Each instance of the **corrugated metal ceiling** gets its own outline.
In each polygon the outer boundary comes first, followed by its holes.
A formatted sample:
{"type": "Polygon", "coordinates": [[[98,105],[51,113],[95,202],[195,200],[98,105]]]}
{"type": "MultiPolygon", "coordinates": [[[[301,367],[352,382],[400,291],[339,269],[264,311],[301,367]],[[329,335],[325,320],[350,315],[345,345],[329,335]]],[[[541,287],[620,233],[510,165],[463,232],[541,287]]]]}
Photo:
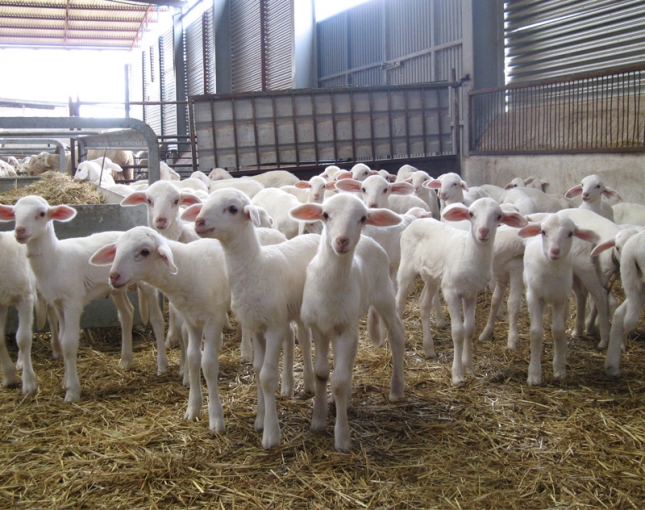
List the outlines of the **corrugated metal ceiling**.
{"type": "Polygon", "coordinates": [[[53,47],[64,48],[121,49],[128,50],[137,46],[142,34],[142,29],[148,24],[157,20],[157,10],[160,5],[183,6],[185,2],[178,0],[115,1],[105,0],[0,0],[0,47],[53,47]]]}

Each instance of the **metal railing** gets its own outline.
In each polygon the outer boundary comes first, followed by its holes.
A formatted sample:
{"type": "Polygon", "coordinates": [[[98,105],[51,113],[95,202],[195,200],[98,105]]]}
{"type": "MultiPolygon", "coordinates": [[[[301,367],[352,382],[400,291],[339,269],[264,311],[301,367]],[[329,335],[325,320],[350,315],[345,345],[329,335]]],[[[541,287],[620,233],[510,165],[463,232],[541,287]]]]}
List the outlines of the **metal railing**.
{"type": "Polygon", "coordinates": [[[645,152],[645,64],[604,71],[572,75],[566,78],[538,81],[491,89],[471,91],[468,96],[469,102],[469,152],[474,155],[585,153],[600,152],[645,152]]]}

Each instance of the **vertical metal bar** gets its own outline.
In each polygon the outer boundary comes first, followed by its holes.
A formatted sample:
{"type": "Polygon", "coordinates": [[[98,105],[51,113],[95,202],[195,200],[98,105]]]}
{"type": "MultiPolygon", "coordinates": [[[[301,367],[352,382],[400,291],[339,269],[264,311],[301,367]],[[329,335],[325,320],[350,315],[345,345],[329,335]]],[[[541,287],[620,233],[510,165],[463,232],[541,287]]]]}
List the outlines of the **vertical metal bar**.
{"type": "MultiPolygon", "coordinates": [[[[457,173],[461,174],[461,144],[460,121],[460,106],[459,89],[455,86],[453,89],[454,110],[455,138],[455,149],[454,151],[457,157],[457,173]]],[[[454,83],[457,81],[456,76],[456,71],[453,67],[451,70],[451,79],[454,83]]]]}
{"type": "Polygon", "coordinates": [[[641,81],[641,71],[635,71],[634,76],[634,100],[635,112],[634,119],[633,132],[632,136],[634,145],[639,145],[638,137],[640,129],[639,129],[640,105],[641,95],[640,91],[641,89],[640,85],[641,81]]]}
{"type": "Polygon", "coordinates": [[[312,119],[314,138],[315,162],[317,166],[319,162],[318,140],[317,131],[317,125],[316,110],[314,94],[310,94],[312,111],[312,119]]]}
{"type": "Polygon", "coordinates": [[[370,133],[372,153],[372,161],[376,160],[375,142],[374,137],[374,130],[373,107],[373,103],[372,90],[369,90],[368,94],[369,96],[369,104],[370,126],[370,133]]]}
{"type": "Polygon", "coordinates": [[[192,110],[193,105],[193,101],[190,97],[188,100],[188,115],[190,138],[191,146],[192,164],[193,172],[197,171],[197,153],[195,129],[192,110]]]}
{"type": "Polygon", "coordinates": [[[294,137],[296,157],[296,166],[299,168],[300,164],[299,143],[297,125],[296,111],[295,98],[294,94],[291,94],[292,112],[292,117],[294,137]]]}
{"type": "MultiPolygon", "coordinates": [[[[439,147],[439,154],[442,155],[444,151],[443,150],[443,137],[442,126],[441,107],[441,103],[440,90],[436,87],[435,91],[437,103],[437,119],[438,125],[439,147]]],[[[446,90],[449,91],[449,89],[446,90]]]]}
{"type": "Polygon", "coordinates": [[[610,77],[611,82],[610,87],[610,97],[609,120],[609,125],[610,129],[609,134],[609,140],[610,148],[613,144],[613,118],[612,113],[613,115],[614,91],[614,76],[613,73],[610,77]]]}
{"type": "Polygon", "coordinates": [[[354,94],[352,90],[349,93],[350,104],[351,120],[351,132],[352,154],[353,162],[357,161],[356,147],[355,126],[355,117],[354,112],[355,114],[354,103],[354,94]]]}
{"type": "Polygon", "coordinates": [[[275,96],[271,96],[272,104],[273,129],[276,155],[276,161],[278,168],[281,166],[278,133],[277,116],[275,98],[275,96]]]}
{"type": "Polygon", "coordinates": [[[334,158],[334,162],[338,161],[337,135],[336,130],[335,102],[335,95],[332,91],[330,98],[331,98],[331,106],[332,128],[333,140],[334,158]]]}
{"type": "Polygon", "coordinates": [[[421,101],[422,123],[423,149],[423,156],[425,156],[428,152],[426,129],[426,90],[421,87],[420,93],[421,91],[421,101]]]}
{"type": "Polygon", "coordinates": [[[216,132],[215,109],[215,100],[211,100],[209,101],[211,112],[211,118],[212,138],[213,144],[214,164],[217,169],[219,167],[218,156],[217,139],[216,132]]]}
{"type": "Polygon", "coordinates": [[[404,105],[406,124],[406,153],[408,158],[411,157],[410,140],[410,128],[409,121],[408,98],[408,93],[407,89],[403,89],[404,97],[404,105]]]}
{"type": "Polygon", "coordinates": [[[267,74],[266,51],[266,0],[260,0],[260,35],[261,39],[260,43],[261,73],[261,90],[266,92],[267,88],[267,74]]]}
{"type": "Polygon", "coordinates": [[[351,61],[349,33],[349,20],[348,18],[349,14],[349,10],[344,10],[344,26],[345,48],[346,67],[345,70],[345,86],[351,86],[350,79],[352,77],[348,71],[351,69],[351,61]]]}
{"type": "Polygon", "coordinates": [[[235,149],[235,153],[236,161],[235,170],[240,170],[239,147],[238,142],[237,129],[236,120],[236,116],[235,99],[232,99],[231,103],[232,105],[232,122],[234,138],[235,149]]]}
{"type": "Polygon", "coordinates": [[[394,135],[393,132],[392,117],[391,94],[390,90],[388,88],[387,93],[388,115],[388,123],[389,129],[388,136],[389,134],[390,159],[394,158],[394,152],[393,139],[394,135]]]}
{"type": "Polygon", "coordinates": [[[259,144],[257,124],[256,100],[254,96],[251,97],[252,107],[253,124],[256,158],[257,167],[259,170],[261,166],[260,155],[259,144]]]}

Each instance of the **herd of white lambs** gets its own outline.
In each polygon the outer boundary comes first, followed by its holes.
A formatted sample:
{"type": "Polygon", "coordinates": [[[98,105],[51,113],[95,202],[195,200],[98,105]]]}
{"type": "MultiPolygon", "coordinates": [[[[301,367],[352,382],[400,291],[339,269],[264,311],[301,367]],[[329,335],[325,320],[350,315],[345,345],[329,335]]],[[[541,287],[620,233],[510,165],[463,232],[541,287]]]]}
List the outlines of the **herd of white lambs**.
{"type": "Polygon", "coordinates": [[[121,369],[131,368],[133,309],[125,290],[137,290],[142,319],[151,323],[156,340],[159,374],[168,370],[166,349],[177,341],[181,347],[180,374],[190,393],[184,419],[195,420],[202,411],[201,373],[207,383],[209,428],[213,434],[225,433],[225,419],[218,392],[219,353],[230,310],[241,328],[241,356],[253,363],[258,395],[256,429],[261,432],[264,449],[280,445],[280,428],[276,403],[280,354],[284,357],[280,392],[286,396],[294,395],[294,351],[297,339],[302,352],[305,393],[314,393],[312,431],[326,427],[328,381],[336,404],[335,448],[344,452],[352,447],[347,412],[351,398],[353,368],[359,347],[359,321],[367,314],[367,334],[376,346],[388,339],[392,355],[391,401],[404,397],[404,326],[401,318],[412,286],[418,275],[423,283],[419,305],[425,356],[436,357],[431,327],[444,328],[440,294],[449,309],[453,347],[452,384],[461,384],[472,371],[476,296],[488,286],[493,290],[490,314],[478,340],[491,340],[502,301],[508,287],[509,350],[519,345],[518,319],[521,299],[525,292],[531,322],[528,385],[542,383],[543,315],[550,308],[554,346],[553,377],[565,378],[567,346],[565,326],[570,293],[575,297],[576,320],[572,335],[599,334],[599,348],[607,348],[605,373],[617,377],[625,336],[636,327],[645,296],[643,269],[645,265],[645,206],[621,203],[610,206],[621,197],[592,174],[561,196],[545,193],[545,182],[535,177],[515,179],[504,188],[492,185],[470,187],[455,173],[434,177],[405,164],[395,176],[358,163],[349,172],[332,165],[306,182],[285,171],[272,171],[253,177],[233,178],[223,169],[214,169],[208,177],[200,171],[181,181],[169,170],[154,184],[117,185],[112,181],[117,169],[111,161],[89,161],[76,175],[125,194],[122,206],[146,205],[149,226],[58,241],[52,222],[72,220],[77,212],[67,205],[51,206],[37,195],[21,198],[14,206],[0,206],[0,221],[14,221],[14,232],[0,234],[0,308],[2,383],[7,386],[18,384],[17,368],[22,368],[22,393],[37,393],[37,379],[31,361],[32,322],[40,329],[49,317],[53,356],[64,358],[66,402],[80,401],[81,388],[76,365],[81,314],[88,301],[110,294],[118,310],[122,329],[121,369]],[[9,305],[19,309],[18,361],[13,364],[3,338],[9,305]],[[619,305],[609,288],[620,270],[626,299],[619,305]],[[170,312],[167,336],[157,294],[159,290],[168,298],[170,312]],[[571,208],[568,198],[581,197],[580,208],[571,208]],[[334,371],[330,376],[329,347],[334,354],[334,371]]]}

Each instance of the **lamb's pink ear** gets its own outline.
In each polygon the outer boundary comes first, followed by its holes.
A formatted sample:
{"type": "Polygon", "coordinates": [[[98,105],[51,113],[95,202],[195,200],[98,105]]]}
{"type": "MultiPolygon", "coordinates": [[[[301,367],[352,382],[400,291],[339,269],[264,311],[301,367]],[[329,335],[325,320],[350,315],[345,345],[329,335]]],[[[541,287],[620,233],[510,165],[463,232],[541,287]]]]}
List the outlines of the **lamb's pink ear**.
{"type": "Polygon", "coordinates": [[[448,221],[460,221],[469,219],[469,209],[463,204],[459,203],[455,203],[450,205],[443,210],[441,216],[448,221]]]}
{"type": "Polygon", "coordinates": [[[160,258],[164,263],[168,267],[170,274],[175,275],[178,273],[178,269],[174,263],[172,251],[170,249],[167,245],[161,244],[157,249],[158,254],[160,258]]]}
{"type": "Polygon", "coordinates": [[[294,186],[300,189],[307,189],[311,188],[311,184],[307,181],[299,181],[295,183],[294,186]]]}
{"type": "Polygon", "coordinates": [[[292,208],[289,213],[291,217],[297,220],[310,221],[321,220],[323,212],[321,204],[313,203],[308,203],[292,208]]]}
{"type": "Polygon", "coordinates": [[[325,189],[328,190],[336,190],[336,182],[334,181],[330,181],[325,184],[325,189]]]}
{"type": "Polygon", "coordinates": [[[0,205],[0,221],[12,221],[15,219],[13,206],[4,205],[0,205]]]}
{"type": "Polygon", "coordinates": [[[392,183],[396,182],[396,175],[390,174],[388,174],[386,178],[387,181],[392,183]]]}
{"type": "Polygon", "coordinates": [[[89,261],[91,265],[100,266],[105,266],[110,265],[114,262],[116,251],[116,243],[111,243],[104,246],[92,255],[89,261]]]}
{"type": "Polygon", "coordinates": [[[48,215],[50,219],[59,221],[64,222],[68,221],[72,219],[76,216],[77,212],[75,209],[66,205],[51,206],[48,211],[48,215]]]}
{"type": "Polygon", "coordinates": [[[509,190],[515,187],[514,184],[510,183],[506,185],[504,189],[509,190]]]}
{"type": "Polygon", "coordinates": [[[524,216],[517,212],[503,212],[503,214],[501,222],[507,225],[512,227],[519,228],[524,227],[528,225],[528,221],[524,216]]]}
{"type": "Polygon", "coordinates": [[[379,171],[377,170],[370,170],[369,173],[370,177],[372,175],[380,175],[379,171]]]}
{"type": "Polygon", "coordinates": [[[247,218],[253,223],[255,227],[260,227],[261,221],[259,212],[255,206],[249,204],[244,207],[244,212],[247,218]]]}
{"type": "Polygon", "coordinates": [[[180,219],[184,221],[190,222],[194,222],[201,211],[203,207],[203,204],[199,203],[190,206],[181,214],[180,219]]]}
{"type": "Polygon", "coordinates": [[[542,228],[541,223],[532,223],[518,231],[518,235],[523,238],[533,237],[541,233],[542,228]]]}
{"type": "Polygon", "coordinates": [[[392,194],[401,195],[411,195],[414,191],[414,186],[406,182],[397,182],[390,184],[390,189],[392,194]]]}
{"type": "Polygon", "coordinates": [[[440,189],[441,187],[441,182],[440,180],[431,178],[432,179],[423,182],[422,185],[423,186],[430,189],[440,189]]]}
{"type": "Polygon", "coordinates": [[[581,194],[582,192],[582,185],[576,185],[567,191],[565,195],[566,198],[572,198],[577,196],[581,194]]]}
{"type": "Polygon", "coordinates": [[[144,191],[135,191],[129,195],[124,198],[120,203],[120,205],[125,206],[133,206],[146,203],[146,196],[144,191]]]}
{"type": "Polygon", "coordinates": [[[335,186],[337,190],[348,192],[360,192],[362,188],[361,182],[350,178],[345,178],[336,181],[335,186]]]}
{"type": "Polygon", "coordinates": [[[617,191],[613,190],[612,188],[608,188],[606,187],[602,194],[606,199],[617,201],[622,200],[621,196],[619,195],[617,191]]]}
{"type": "Polygon", "coordinates": [[[465,181],[461,180],[460,182],[460,186],[465,192],[469,191],[469,189],[465,181]]]}
{"type": "Polygon", "coordinates": [[[400,216],[392,211],[387,209],[371,209],[368,211],[367,218],[365,224],[370,225],[379,226],[383,227],[388,226],[398,225],[402,220],[400,216]]]}
{"type": "Polygon", "coordinates": [[[526,186],[534,182],[535,178],[534,176],[531,176],[526,179],[524,179],[524,182],[525,186],[526,186]]]}
{"type": "Polygon", "coordinates": [[[600,240],[600,236],[596,232],[592,230],[576,227],[574,231],[575,236],[581,239],[592,243],[596,243],[600,240]]]}
{"type": "Polygon", "coordinates": [[[199,197],[188,191],[182,191],[180,200],[179,205],[184,206],[191,206],[197,204],[202,204],[202,200],[199,197]]]}
{"type": "Polygon", "coordinates": [[[336,181],[347,179],[352,179],[352,173],[348,171],[345,170],[338,173],[335,177],[336,181]]]}
{"type": "Polygon", "coordinates": [[[598,256],[601,253],[615,246],[615,238],[611,238],[599,244],[592,250],[590,256],[594,257],[598,256]]]}

